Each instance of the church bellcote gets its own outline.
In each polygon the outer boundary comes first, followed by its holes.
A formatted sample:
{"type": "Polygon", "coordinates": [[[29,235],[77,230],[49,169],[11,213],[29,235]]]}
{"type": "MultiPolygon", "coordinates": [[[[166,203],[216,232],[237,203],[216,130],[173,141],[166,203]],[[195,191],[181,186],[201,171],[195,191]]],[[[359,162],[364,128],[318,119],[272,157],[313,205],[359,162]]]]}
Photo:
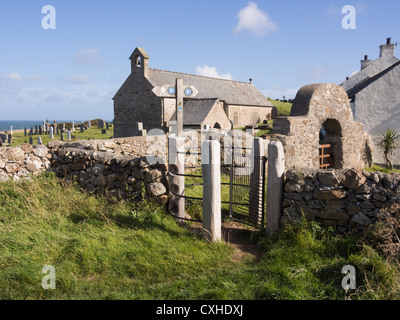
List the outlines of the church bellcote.
{"type": "Polygon", "coordinates": [[[149,55],[141,48],[136,48],[132,54],[129,59],[131,60],[131,74],[140,72],[141,73],[145,76],[147,76],[148,64],[149,55]]]}

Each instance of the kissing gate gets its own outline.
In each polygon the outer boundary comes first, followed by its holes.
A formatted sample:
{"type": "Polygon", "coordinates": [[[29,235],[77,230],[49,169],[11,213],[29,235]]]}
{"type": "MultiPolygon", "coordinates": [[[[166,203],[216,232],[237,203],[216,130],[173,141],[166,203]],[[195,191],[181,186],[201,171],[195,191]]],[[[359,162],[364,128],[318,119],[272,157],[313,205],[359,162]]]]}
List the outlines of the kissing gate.
{"type": "MultiPolygon", "coordinates": [[[[179,219],[199,222],[203,222],[203,228],[209,208],[208,202],[218,199],[219,211],[224,216],[244,224],[261,229],[265,228],[266,210],[266,167],[267,159],[264,155],[264,140],[255,137],[250,148],[232,144],[220,146],[217,141],[205,141],[201,147],[184,147],[184,142],[182,138],[169,138],[169,190],[170,194],[169,207],[170,214],[179,219]],[[202,207],[203,218],[190,217],[185,213],[202,207]],[[201,165],[192,163],[185,165],[185,161],[188,155],[197,157],[197,163],[201,158],[201,165]],[[214,150],[213,154],[207,143],[213,144],[214,150]]],[[[220,225],[221,221],[212,221],[220,225]]]]}

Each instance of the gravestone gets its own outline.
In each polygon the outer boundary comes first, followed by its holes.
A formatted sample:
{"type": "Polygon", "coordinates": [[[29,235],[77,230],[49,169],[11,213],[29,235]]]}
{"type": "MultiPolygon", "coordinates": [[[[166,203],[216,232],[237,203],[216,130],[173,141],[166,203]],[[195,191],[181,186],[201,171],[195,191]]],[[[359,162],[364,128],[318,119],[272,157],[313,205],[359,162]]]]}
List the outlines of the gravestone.
{"type": "Polygon", "coordinates": [[[82,123],[80,125],[80,132],[83,133],[84,131],[84,124],[82,120],[82,123]]]}
{"type": "Polygon", "coordinates": [[[49,135],[50,139],[53,139],[54,137],[54,131],[53,127],[50,127],[49,130],[49,135]]]}
{"type": "Polygon", "coordinates": [[[33,127],[31,127],[29,134],[31,136],[33,136],[33,127]]]}
{"type": "MultiPolygon", "coordinates": [[[[38,126],[39,125],[35,124],[35,133],[33,134],[37,135],[38,133],[38,126]]],[[[39,130],[40,130],[40,129],[39,128],[39,130]]]]}
{"type": "Polygon", "coordinates": [[[91,126],[91,120],[88,120],[88,128],[92,127],[91,126]]]}
{"type": "Polygon", "coordinates": [[[72,126],[71,131],[75,131],[75,124],[76,123],[72,122],[72,126]]]}
{"type": "Polygon", "coordinates": [[[27,136],[27,130],[28,129],[24,128],[24,136],[27,136]]]}
{"type": "Polygon", "coordinates": [[[64,135],[61,131],[60,138],[61,139],[59,140],[64,141],[64,135]]]}
{"type": "Polygon", "coordinates": [[[33,145],[33,138],[31,135],[29,138],[29,144],[32,145],[33,145]]]}
{"type": "Polygon", "coordinates": [[[40,145],[42,144],[42,138],[39,136],[37,139],[37,144],[40,145]]]}
{"type": "Polygon", "coordinates": [[[72,137],[71,132],[69,129],[67,132],[67,141],[70,141],[71,139],[71,135],[72,137]]]}
{"type": "Polygon", "coordinates": [[[58,125],[56,128],[56,134],[59,135],[60,131],[58,125]]]}
{"type": "MultiPolygon", "coordinates": [[[[42,135],[43,134],[43,130],[41,125],[39,125],[39,135],[42,135]]],[[[37,134],[36,127],[35,129],[35,134],[37,134]]]]}
{"type": "Polygon", "coordinates": [[[106,129],[102,129],[101,133],[104,134],[106,134],[106,129]]]}
{"type": "Polygon", "coordinates": [[[109,122],[106,122],[106,129],[109,130],[109,122]]]}
{"type": "Polygon", "coordinates": [[[104,120],[98,120],[98,128],[100,129],[104,129],[104,120]]]}

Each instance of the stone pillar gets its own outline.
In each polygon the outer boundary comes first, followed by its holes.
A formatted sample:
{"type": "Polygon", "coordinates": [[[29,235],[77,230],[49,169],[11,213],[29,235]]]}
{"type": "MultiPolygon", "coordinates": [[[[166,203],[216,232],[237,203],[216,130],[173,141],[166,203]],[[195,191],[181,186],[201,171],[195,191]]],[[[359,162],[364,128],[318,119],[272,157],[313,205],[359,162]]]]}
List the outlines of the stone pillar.
{"type": "Polygon", "coordinates": [[[264,159],[262,158],[264,155],[264,140],[261,138],[253,138],[252,156],[253,160],[252,167],[252,172],[250,177],[249,210],[249,221],[254,224],[261,223],[263,209],[263,199],[265,196],[263,193],[263,175],[265,168],[263,168],[264,164],[264,159]]]}
{"type": "Polygon", "coordinates": [[[273,234],[279,229],[281,214],[282,216],[282,205],[284,189],[284,180],[285,158],[283,146],[281,142],[272,141],[268,146],[268,168],[267,199],[266,229],[267,234],[273,234]]]}
{"type": "Polygon", "coordinates": [[[203,232],[206,239],[212,242],[221,241],[221,186],[220,163],[220,142],[213,140],[205,140],[202,145],[202,161],[203,183],[203,218],[202,216],[203,232]]]}
{"type": "Polygon", "coordinates": [[[182,133],[183,129],[183,81],[181,78],[177,78],[176,81],[176,112],[177,130],[177,134],[178,136],[182,133]]]}
{"type": "MultiPolygon", "coordinates": [[[[184,162],[185,158],[184,151],[184,139],[181,137],[169,137],[169,160],[168,158],[169,165],[169,171],[171,174],[169,177],[169,188],[171,192],[175,194],[185,196],[185,176],[172,175],[175,173],[180,174],[184,174],[184,162]]],[[[185,198],[180,197],[171,195],[169,203],[169,209],[170,213],[180,218],[185,218],[185,198]]]]}

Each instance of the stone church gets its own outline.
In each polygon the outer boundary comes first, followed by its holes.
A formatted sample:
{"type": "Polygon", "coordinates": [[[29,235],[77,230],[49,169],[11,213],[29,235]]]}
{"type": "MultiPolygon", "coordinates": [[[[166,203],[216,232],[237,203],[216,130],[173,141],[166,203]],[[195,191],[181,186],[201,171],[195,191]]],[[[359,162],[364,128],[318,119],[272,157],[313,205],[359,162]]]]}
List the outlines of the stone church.
{"type": "Polygon", "coordinates": [[[149,68],[149,55],[141,48],[136,48],[130,57],[131,63],[131,73],[114,97],[114,137],[121,137],[135,136],[139,134],[136,124],[139,122],[143,123],[143,129],[149,130],[157,128],[168,132],[169,122],[176,119],[175,83],[177,78],[183,79],[184,89],[183,122],[184,128],[194,128],[198,129],[206,127],[212,128],[231,129],[231,120],[236,128],[259,123],[271,118],[271,113],[274,108],[270,101],[265,97],[250,83],[241,82],[180,73],[149,68]]]}
{"type": "MultiPolygon", "coordinates": [[[[367,54],[361,62],[361,70],[352,76],[347,78],[341,85],[346,91],[351,102],[351,105],[355,120],[362,123],[365,131],[370,135],[373,146],[373,161],[378,164],[385,164],[383,153],[379,147],[378,142],[381,135],[387,129],[396,129],[400,134],[400,61],[395,55],[395,46],[398,44],[393,44],[391,38],[387,38],[386,44],[380,45],[380,56],[375,60],[370,60],[367,54]]],[[[393,158],[395,165],[400,165],[400,150],[397,150],[393,158]]]]}

